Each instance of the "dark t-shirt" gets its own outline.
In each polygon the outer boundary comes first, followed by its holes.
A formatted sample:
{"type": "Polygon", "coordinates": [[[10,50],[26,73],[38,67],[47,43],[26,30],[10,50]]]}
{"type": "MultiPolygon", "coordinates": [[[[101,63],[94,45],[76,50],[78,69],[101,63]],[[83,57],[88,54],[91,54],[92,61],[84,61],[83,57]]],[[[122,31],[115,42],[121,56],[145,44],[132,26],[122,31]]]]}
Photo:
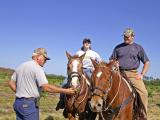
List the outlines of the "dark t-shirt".
{"type": "Polygon", "coordinates": [[[128,44],[122,43],[118,45],[114,48],[114,49],[112,54],[110,58],[110,60],[113,59],[117,59],[119,61],[120,69],[128,69],[126,70],[137,69],[139,67],[140,63],[140,60],[143,64],[144,63],[147,61],[149,61],[149,60],[143,48],[141,48],[143,47],[137,44],[138,43],[128,44]]]}

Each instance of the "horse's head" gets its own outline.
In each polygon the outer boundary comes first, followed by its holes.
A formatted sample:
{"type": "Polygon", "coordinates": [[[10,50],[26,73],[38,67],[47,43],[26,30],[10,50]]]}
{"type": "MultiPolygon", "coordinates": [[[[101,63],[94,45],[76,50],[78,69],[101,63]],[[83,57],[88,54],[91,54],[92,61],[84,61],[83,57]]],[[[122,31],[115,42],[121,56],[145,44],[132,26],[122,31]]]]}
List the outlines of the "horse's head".
{"type": "Polygon", "coordinates": [[[69,86],[72,87],[77,88],[81,79],[83,72],[83,64],[82,62],[85,55],[84,53],[83,55],[79,57],[78,55],[71,56],[67,51],[66,53],[68,60],[67,68],[68,80],[69,86]]]}
{"type": "Polygon", "coordinates": [[[93,91],[90,103],[90,106],[93,112],[100,112],[104,109],[103,108],[108,96],[108,94],[110,91],[112,87],[112,74],[115,68],[114,69],[115,63],[115,61],[113,61],[107,64],[108,63],[103,62],[98,64],[99,63],[96,63],[93,59],[92,62],[94,66],[95,70],[93,71],[92,78],[92,83],[93,91]]]}

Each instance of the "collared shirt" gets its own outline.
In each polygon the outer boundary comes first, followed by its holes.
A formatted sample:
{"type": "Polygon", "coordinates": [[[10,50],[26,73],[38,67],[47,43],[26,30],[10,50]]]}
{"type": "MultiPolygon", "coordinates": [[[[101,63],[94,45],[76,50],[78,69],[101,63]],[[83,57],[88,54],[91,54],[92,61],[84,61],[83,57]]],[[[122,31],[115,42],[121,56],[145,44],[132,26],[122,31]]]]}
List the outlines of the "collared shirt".
{"type": "Polygon", "coordinates": [[[84,58],[83,61],[83,68],[88,68],[92,69],[93,67],[93,65],[91,59],[96,60],[98,62],[102,61],[101,60],[101,56],[100,58],[99,54],[94,51],[89,49],[89,50],[86,51],[80,50],[75,54],[79,56],[80,56],[84,54],[85,53],[86,53],[84,58]]]}
{"type": "Polygon", "coordinates": [[[135,43],[129,44],[122,43],[118,45],[114,48],[114,49],[112,54],[110,58],[110,60],[113,59],[117,59],[119,61],[120,69],[124,69],[128,70],[126,69],[130,70],[137,69],[139,67],[140,63],[141,60],[143,64],[147,61],[149,61],[149,60],[143,48],[139,44],[135,43]]]}
{"type": "Polygon", "coordinates": [[[47,84],[48,82],[48,81],[45,75],[44,71],[41,66],[36,63],[36,62],[32,60],[33,61],[29,61],[24,63],[17,68],[13,74],[11,78],[11,80],[17,81],[16,82],[17,87],[16,90],[16,97],[20,98],[23,97],[29,98],[30,97],[36,97],[36,98],[40,96],[39,91],[40,93],[40,88],[43,84],[47,84]]]}

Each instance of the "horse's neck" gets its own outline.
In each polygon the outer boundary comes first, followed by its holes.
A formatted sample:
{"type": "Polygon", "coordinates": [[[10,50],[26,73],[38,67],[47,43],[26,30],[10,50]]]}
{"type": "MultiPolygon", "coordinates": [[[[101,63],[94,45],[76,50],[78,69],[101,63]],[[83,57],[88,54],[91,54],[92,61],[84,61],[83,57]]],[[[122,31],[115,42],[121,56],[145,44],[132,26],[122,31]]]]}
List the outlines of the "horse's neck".
{"type": "Polygon", "coordinates": [[[121,81],[121,76],[119,76],[120,74],[119,75],[118,70],[116,73],[112,73],[112,90],[113,88],[115,92],[115,88],[116,90],[120,87],[121,81]]]}
{"type": "Polygon", "coordinates": [[[114,73],[112,78],[113,80],[112,87],[111,91],[114,91],[114,93],[112,93],[112,100],[115,96],[115,99],[119,99],[119,101],[123,101],[123,99],[125,99],[130,95],[132,94],[132,89],[130,85],[127,81],[127,80],[123,78],[119,72],[115,73],[114,73]]]}
{"type": "MultiPolygon", "coordinates": [[[[121,76],[119,76],[119,73],[113,73],[112,76],[112,86],[110,91],[109,92],[109,100],[110,98],[109,102],[110,101],[114,99],[117,99],[118,95],[119,97],[120,91],[122,92],[121,88],[122,82],[121,76]]],[[[117,70],[117,72],[118,72],[118,71],[117,70]]]]}

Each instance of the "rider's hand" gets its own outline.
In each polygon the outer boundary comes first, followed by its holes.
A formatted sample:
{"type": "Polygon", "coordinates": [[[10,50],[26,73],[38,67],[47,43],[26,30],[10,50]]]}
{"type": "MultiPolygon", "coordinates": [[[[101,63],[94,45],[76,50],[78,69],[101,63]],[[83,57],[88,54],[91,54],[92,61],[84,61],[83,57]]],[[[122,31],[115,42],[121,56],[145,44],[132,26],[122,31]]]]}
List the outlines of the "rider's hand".
{"type": "Polygon", "coordinates": [[[141,74],[137,74],[136,79],[137,80],[143,79],[143,75],[141,74]]]}
{"type": "Polygon", "coordinates": [[[115,67],[116,66],[118,69],[119,67],[119,61],[116,61],[115,67]]]}

